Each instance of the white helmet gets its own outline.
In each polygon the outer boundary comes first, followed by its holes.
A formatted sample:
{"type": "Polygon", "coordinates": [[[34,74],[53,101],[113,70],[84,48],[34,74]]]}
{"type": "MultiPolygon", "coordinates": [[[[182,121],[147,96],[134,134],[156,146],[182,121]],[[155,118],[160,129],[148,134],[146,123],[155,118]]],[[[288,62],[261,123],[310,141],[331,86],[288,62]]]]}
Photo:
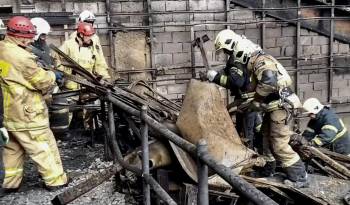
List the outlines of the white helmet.
{"type": "Polygon", "coordinates": [[[44,19],[39,17],[35,17],[30,20],[32,24],[36,27],[36,34],[34,38],[34,40],[39,40],[37,39],[41,36],[39,35],[45,34],[47,35],[50,31],[51,28],[48,22],[44,19]]]}
{"type": "Polygon", "coordinates": [[[238,43],[237,42],[241,40],[242,38],[242,37],[231,30],[227,29],[220,31],[217,35],[215,41],[215,47],[216,51],[218,51],[222,49],[225,49],[229,51],[232,51],[234,46],[238,43]]]}
{"type": "Polygon", "coordinates": [[[79,21],[84,22],[86,22],[93,23],[96,19],[95,15],[91,12],[87,10],[84,10],[84,11],[80,13],[79,17],[79,21]]]}
{"type": "Polygon", "coordinates": [[[233,51],[233,55],[235,56],[235,60],[243,64],[247,63],[248,60],[252,53],[256,51],[260,51],[261,49],[262,48],[258,45],[249,40],[244,36],[240,36],[231,30],[227,29],[220,32],[219,32],[217,36],[215,41],[215,45],[216,51],[217,51],[221,49],[225,49],[229,51],[233,51]]]}
{"type": "Polygon", "coordinates": [[[5,25],[1,19],[0,20],[0,34],[5,34],[6,33],[6,29],[7,29],[5,25]]]}
{"type": "Polygon", "coordinates": [[[310,98],[306,100],[303,105],[303,109],[307,112],[304,112],[304,114],[318,114],[324,107],[324,105],[320,103],[320,101],[316,98],[310,98]]]}

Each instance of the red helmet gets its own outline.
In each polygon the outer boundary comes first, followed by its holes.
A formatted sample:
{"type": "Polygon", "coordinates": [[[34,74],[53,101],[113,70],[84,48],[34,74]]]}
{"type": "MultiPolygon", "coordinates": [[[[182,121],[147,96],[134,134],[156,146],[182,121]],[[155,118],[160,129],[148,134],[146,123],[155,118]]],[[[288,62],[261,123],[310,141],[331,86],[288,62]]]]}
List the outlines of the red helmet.
{"type": "Polygon", "coordinates": [[[16,37],[20,37],[33,39],[36,34],[36,30],[34,26],[29,19],[23,16],[15,16],[10,19],[7,26],[7,34],[16,37]]]}
{"type": "Polygon", "coordinates": [[[80,22],[78,25],[77,32],[85,36],[91,36],[95,34],[95,30],[92,25],[92,24],[84,22],[80,22]]]}

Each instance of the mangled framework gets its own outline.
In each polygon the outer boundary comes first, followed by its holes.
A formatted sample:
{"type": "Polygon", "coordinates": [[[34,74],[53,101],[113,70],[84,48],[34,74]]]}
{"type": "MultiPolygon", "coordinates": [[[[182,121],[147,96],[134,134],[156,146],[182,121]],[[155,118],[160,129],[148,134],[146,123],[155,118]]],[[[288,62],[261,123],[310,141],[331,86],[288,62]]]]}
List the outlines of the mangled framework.
{"type": "MultiPolygon", "coordinates": [[[[73,60],[53,45],[50,45],[52,49],[60,55],[74,70],[78,75],[83,76],[85,80],[65,74],[65,77],[83,85],[91,92],[98,94],[101,99],[108,103],[108,128],[107,132],[108,140],[105,142],[112,145],[112,150],[114,157],[114,162],[118,162],[122,167],[133,172],[137,175],[142,177],[144,181],[144,204],[150,204],[150,185],[160,199],[170,204],[176,204],[171,198],[160,186],[149,173],[148,142],[148,126],[155,131],[159,133],[166,139],[172,142],[187,152],[195,158],[197,157],[201,161],[200,165],[199,176],[204,176],[199,181],[200,186],[198,194],[202,203],[207,204],[204,202],[207,197],[208,184],[206,183],[207,177],[206,165],[212,169],[239,193],[256,204],[277,204],[273,200],[236,174],[229,168],[217,162],[203,147],[203,143],[199,144],[199,149],[193,144],[187,141],[171,131],[165,126],[156,120],[156,116],[157,108],[153,108],[154,115],[147,113],[147,103],[140,97],[132,93],[115,86],[102,86],[98,80],[73,60]],[[115,132],[114,111],[114,107],[130,115],[137,117],[142,120],[142,125],[140,133],[142,137],[142,170],[124,161],[123,157],[118,145],[115,132]]],[[[62,194],[54,198],[53,203],[60,204],[65,204],[74,198],[71,192],[67,191],[67,195],[62,194]]]]}

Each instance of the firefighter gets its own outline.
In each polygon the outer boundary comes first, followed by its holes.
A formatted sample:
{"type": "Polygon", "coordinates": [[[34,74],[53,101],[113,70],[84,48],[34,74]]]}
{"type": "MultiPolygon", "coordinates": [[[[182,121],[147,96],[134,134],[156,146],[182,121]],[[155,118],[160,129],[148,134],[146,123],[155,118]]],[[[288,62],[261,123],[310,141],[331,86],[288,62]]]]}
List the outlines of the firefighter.
{"type": "MultiPolygon", "coordinates": [[[[230,90],[231,96],[235,96],[235,101],[243,100],[247,100],[252,97],[252,93],[248,93],[249,80],[249,76],[247,72],[244,72],[244,66],[240,63],[235,61],[233,56],[231,55],[228,60],[224,69],[223,69],[218,72],[214,70],[209,70],[206,76],[208,80],[224,87],[230,90]]],[[[247,112],[243,113],[237,112],[236,115],[236,128],[238,133],[245,138],[246,143],[249,148],[253,149],[257,143],[257,138],[259,134],[262,122],[261,115],[257,112],[247,112]]]]}
{"type": "MultiPolygon", "coordinates": [[[[91,73],[102,78],[103,80],[110,81],[110,76],[108,72],[108,66],[104,57],[102,53],[102,48],[94,42],[93,37],[95,34],[95,30],[92,25],[92,24],[84,22],[80,22],[77,29],[77,37],[69,39],[64,42],[59,49],[69,56],[84,68],[88,70],[91,73]]],[[[75,90],[79,88],[78,84],[71,81],[65,81],[65,87],[69,90],[75,90]]],[[[72,72],[71,68],[61,67],[64,72],[71,74],[72,72]]]]}
{"type": "Polygon", "coordinates": [[[34,55],[25,49],[32,41],[36,33],[35,28],[28,18],[21,16],[15,16],[10,19],[7,26],[7,32],[4,40],[0,42],[0,83],[4,97],[4,127],[8,130],[9,136],[9,142],[5,145],[3,156],[5,171],[5,178],[2,187],[2,193],[7,193],[17,191],[21,183],[23,176],[23,169],[25,154],[29,155],[36,165],[41,176],[45,183],[47,189],[51,190],[55,190],[67,184],[68,182],[67,176],[64,171],[55,139],[49,127],[48,111],[43,96],[46,93],[54,86],[56,80],[62,78],[62,73],[58,72],[46,71],[39,67],[36,63],[34,55]]]}
{"type": "Polygon", "coordinates": [[[308,123],[306,128],[302,135],[309,141],[310,145],[321,147],[325,147],[335,152],[346,155],[350,155],[350,137],[346,128],[342,120],[337,115],[334,110],[329,107],[322,104],[320,102],[317,98],[309,98],[303,103],[303,108],[311,119],[308,123]]]}
{"type": "Polygon", "coordinates": [[[265,176],[270,176],[274,174],[276,166],[276,159],[280,161],[283,169],[287,175],[286,183],[291,183],[298,187],[307,185],[307,176],[304,165],[299,156],[289,145],[289,140],[292,133],[288,124],[288,120],[290,117],[290,110],[293,108],[300,108],[301,104],[299,98],[291,91],[290,87],[292,83],[290,76],[280,63],[276,59],[269,55],[264,53],[260,47],[244,37],[228,29],[219,32],[215,40],[215,46],[217,51],[222,50],[227,54],[234,57],[235,60],[245,66],[244,72],[247,72],[251,81],[248,87],[248,91],[255,93],[249,106],[249,110],[264,112],[263,124],[261,129],[263,134],[263,153],[267,162],[262,173],[265,176]]]}
{"type": "Polygon", "coordinates": [[[42,65],[41,66],[45,68],[49,68],[53,67],[54,61],[51,55],[51,52],[49,47],[46,42],[47,35],[48,35],[51,29],[51,28],[48,22],[44,19],[39,17],[36,17],[31,19],[32,24],[35,26],[37,32],[34,38],[34,42],[31,45],[32,52],[38,57],[38,63],[42,65]]]}
{"type": "MultiPolygon", "coordinates": [[[[4,179],[4,169],[2,156],[3,154],[3,147],[7,144],[9,140],[9,136],[6,128],[4,127],[3,122],[3,97],[1,89],[0,90],[0,184],[2,184],[4,179]]],[[[6,28],[2,20],[0,18],[0,40],[3,40],[5,36],[6,30],[6,28]]]]}

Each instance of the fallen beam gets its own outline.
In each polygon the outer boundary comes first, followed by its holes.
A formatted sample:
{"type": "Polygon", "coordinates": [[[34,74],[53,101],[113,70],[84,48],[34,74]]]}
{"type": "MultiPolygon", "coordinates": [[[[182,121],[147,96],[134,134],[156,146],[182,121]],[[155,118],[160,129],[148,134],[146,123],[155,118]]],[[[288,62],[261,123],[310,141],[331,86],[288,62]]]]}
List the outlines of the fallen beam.
{"type": "Polygon", "coordinates": [[[51,202],[54,205],[64,205],[69,203],[76,199],[82,195],[90,191],[105,181],[109,179],[122,169],[122,167],[117,165],[114,165],[106,169],[99,173],[93,175],[89,178],[83,182],[70,188],[54,197],[51,202]]]}

